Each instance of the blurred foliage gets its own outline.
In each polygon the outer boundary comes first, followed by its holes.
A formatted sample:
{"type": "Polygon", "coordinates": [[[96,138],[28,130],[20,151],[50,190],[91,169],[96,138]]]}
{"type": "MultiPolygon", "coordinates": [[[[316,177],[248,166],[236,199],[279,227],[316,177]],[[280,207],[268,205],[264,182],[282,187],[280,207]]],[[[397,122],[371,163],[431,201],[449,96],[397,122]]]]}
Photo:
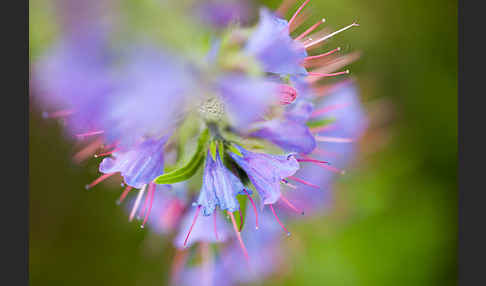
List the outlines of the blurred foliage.
{"type": "MultiPolygon", "coordinates": [[[[311,19],[326,18],[326,24],[335,30],[357,19],[361,26],[335,37],[328,46],[341,46],[346,52],[361,50],[362,58],[349,68],[357,79],[365,106],[370,114],[371,126],[362,143],[361,151],[353,166],[335,187],[335,205],[325,215],[291,225],[293,236],[286,241],[290,253],[287,271],[269,280],[267,285],[452,285],[456,283],[457,181],[457,1],[381,0],[360,1],[354,0],[330,1],[313,0],[310,4],[311,19]]],[[[30,280],[32,285],[162,285],[166,282],[173,250],[165,248],[165,240],[140,229],[136,223],[128,223],[123,208],[115,204],[119,191],[115,183],[98,186],[88,192],[82,187],[95,178],[98,158],[76,167],[69,158],[80,148],[63,138],[62,127],[56,121],[43,120],[31,99],[30,130],[30,280]]],[[[57,31],[52,21],[52,4],[45,0],[30,0],[30,49],[32,59],[40,54],[57,31]]],[[[148,9],[126,0],[127,10],[135,21],[156,31],[165,21],[152,6],[148,9]]],[[[263,1],[271,8],[277,8],[280,1],[263,1]]],[[[191,31],[186,31],[180,41],[190,38],[191,31]]],[[[161,26],[161,35],[170,33],[161,26]]]]}

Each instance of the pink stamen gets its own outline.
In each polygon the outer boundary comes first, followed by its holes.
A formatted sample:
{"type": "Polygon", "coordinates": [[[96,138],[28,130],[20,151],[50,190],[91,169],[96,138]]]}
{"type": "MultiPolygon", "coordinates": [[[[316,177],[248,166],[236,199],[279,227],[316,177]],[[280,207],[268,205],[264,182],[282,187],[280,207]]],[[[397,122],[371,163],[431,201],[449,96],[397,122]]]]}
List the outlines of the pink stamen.
{"type": "Polygon", "coordinates": [[[315,137],[316,141],[322,142],[339,143],[350,143],[354,141],[353,139],[349,138],[332,137],[324,136],[318,136],[316,135],[315,137]]]}
{"type": "Polygon", "coordinates": [[[245,190],[244,190],[247,195],[247,196],[249,200],[252,205],[255,215],[256,220],[255,225],[256,227],[254,228],[258,229],[259,227],[258,218],[258,214],[256,206],[252,198],[249,193],[245,190]]]}
{"type": "Polygon", "coordinates": [[[109,177],[115,174],[117,172],[112,172],[114,173],[110,173],[104,174],[102,175],[91,183],[85,186],[85,187],[87,190],[93,187],[99,183],[103,181],[109,177]]]}
{"type": "Polygon", "coordinates": [[[148,208],[148,211],[146,212],[144,220],[141,226],[141,228],[144,228],[145,223],[146,223],[151,212],[155,191],[155,185],[154,183],[150,183],[149,188],[149,192],[147,195],[148,198],[150,195],[150,200],[148,208]]]}
{"type": "Polygon", "coordinates": [[[146,185],[144,185],[140,190],[137,196],[133,207],[129,217],[129,221],[132,221],[138,208],[144,193],[146,189],[146,185]]]}
{"type": "Polygon", "coordinates": [[[269,206],[278,223],[284,230],[287,234],[289,237],[290,235],[290,233],[286,228],[281,222],[278,217],[271,203],[269,206]]]}
{"type": "Polygon", "coordinates": [[[326,21],[325,20],[324,18],[322,19],[313,25],[297,37],[294,40],[298,41],[299,40],[306,36],[311,32],[313,31],[319,26],[326,21]]]}
{"type": "Polygon", "coordinates": [[[190,233],[191,233],[194,226],[197,220],[201,207],[202,206],[198,206],[196,212],[195,217],[194,215],[193,221],[190,228],[188,233],[186,237],[183,246],[184,244],[184,248],[186,246],[190,233]]]}
{"type": "Polygon", "coordinates": [[[83,138],[95,135],[102,134],[105,132],[102,130],[97,130],[99,131],[94,131],[78,134],[76,135],[77,137],[82,139],[83,138]]]}
{"type": "Polygon", "coordinates": [[[118,149],[114,149],[112,150],[107,152],[96,154],[95,153],[94,158],[96,158],[104,156],[110,155],[115,152],[119,150],[118,149]]]}
{"type": "Polygon", "coordinates": [[[280,197],[285,204],[290,208],[297,213],[304,215],[304,212],[299,210],[286,198],[282,195],[280,197]]]}
{"type": "Polygon", "coordinates": [[[297,10],[291,18],[288,23],[289,28],[293,22],[298,15],[305,6],[310,0],[306,0],[297,10]]]}
{"type": "Polygon", "coordinates": [[[308,72],[309,77],[310,76],[327,77],[339,76],[340,75],[349,74],[349,70],[347,70],[343,71],[334,73],[324,73],[308,72]]]}
{"type": "Polygon", "coordinates": [[[293,185],[286,180],[283,179],[281,182],[285,184],[287,186],[293,189],[297,189],[298,188],[294,185],[293,185]]]}
{"type": "Polygon", "coordinates": [[[61,110],[50,113],[48,112],[43,112],[42,114],[43,118],[53,118],[66,117],[74,113],[75,112],[71,109],[64,109],[66,110],[61,110]]]}
{"type": "Polygon", "coordinates": [[[326,165],[318,165],[321,167],[330,171],[343,175],[345,174],[345,170],[342,170],[332,166],[326,165]]]}
{"type": "Polygon", "coordinates": [[[297,159],[298,162],[310,162],[324,164],[328,164],[330,163],[326,161],[322,161],[310,158],[305,158],[307,159],[297,159]]]}
{"type": "Polygon", "coordinates": [[[332,54],[341,50],[341,48],[339,47],[337,48],[332,50],[325,53],[319,55],[309,56],[304,59],[304,60],[308,61],[306,60],[311,60],[323,58],[332,54]]]}
{"type": "Polygon", "coordinates": [[[219,238],[217,230],[217,219],[216,214],[218,213],[214,212],[213,214],[214,230],[216,240],[219,241],[219,238]]]}
{"type": "Polygon", "coordinates": [[[146,197],[145,198],[144,202],[137,217],[137,219],[140,219],[142,216],[143,218],[148,205],[150,190],[151,190],[150,185],[149,185],[147,189],[148,192],[146,197]]]}
{"type": "Polygon", "coordinates": [[[79,163],[91,156],[99,147],[102,143],[102,139],[98,139],[93,142],[79,151],[73,156],[73,160],[78,163],[79,163]]]}
{"type": "Polygon", "coordinates": [[[127,186],[124,190],[120,197],[117,201],[117,204],[121,204],[124,200],[132,188],[131,186],[127,186]]]}
{"type": "Polygon", "coordinates": [[[249,263],[249,256],[246,248],[241,237],[241,233],[238,230],[233,213],[232,213],[228,211],[227,212],[231,219],[235,233],[236,233],[239,243],[242,249],[244,255],[248,263],[249,263]]]}
{"type": "Polygon", "coordinates": [[[310,47],[320,43],[336,35],[337,34],[342,32],[355,26],[359,26],[359,24],[355,23],[355,22],[341,29],[327,35],[319,39],[307,44],[304,46],[306,49],[310,47]]]}
{"type": "MultiPolygon", "coordinates": [[[[293,176],[289,176],[288,178],[289,178],[305,185],[315,188],[320,189],[320,187],[318,186],[301,179],[293,176]]],[[[326,165],[318,165],[321,166],[328,166],[326,165]]]]}
{"type": "Polygon", "coordinates": [[[310,128],[311,133],[319,133],[325,131],[329,131],[335,129],[336,129],[337,125],[335,124],[331,124],[329,125],[318,127],[310,128]]]}
{"type": "Polygon", "coordinates": [[[336,104],[327,106],[313,111],[311,114],[311,117],[315,117],[325,113],[339,109],[346,107],[350,105],[350,103],[339,103],[341,104],[336,104]]]}
{"type": "Polygon", "coordinates": [[[276,14],[283,18],[290,7],[295,1],[296,0],[284,0],[276,11],[276,14]]]}

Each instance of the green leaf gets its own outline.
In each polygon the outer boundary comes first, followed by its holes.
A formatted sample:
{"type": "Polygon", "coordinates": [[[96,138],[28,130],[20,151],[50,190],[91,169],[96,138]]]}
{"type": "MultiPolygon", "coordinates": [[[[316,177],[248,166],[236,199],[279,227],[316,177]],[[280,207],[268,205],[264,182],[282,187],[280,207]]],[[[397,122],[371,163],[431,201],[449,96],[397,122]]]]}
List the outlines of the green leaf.
{"type": "Polygon", "coordinates": [[[336,120],[333,118],[326,118],[326,119],[311,121],[307,122],[307,126],[310,128],[312,128],[321,127],[332,123],[336,120]]]}
{"type": "Polygon", "coordinates": [[[205,151],[207,142],[209,138],[209,132],[206,128],[201,134],[198,140],[198,145],[194,155],[192,157],[186,164],[181,167],[171,171],[163,174],[155,179],[153,183],[160,184],[170,184],[187,180],[194,175],[204,160],[205,156],[205,151]]]}

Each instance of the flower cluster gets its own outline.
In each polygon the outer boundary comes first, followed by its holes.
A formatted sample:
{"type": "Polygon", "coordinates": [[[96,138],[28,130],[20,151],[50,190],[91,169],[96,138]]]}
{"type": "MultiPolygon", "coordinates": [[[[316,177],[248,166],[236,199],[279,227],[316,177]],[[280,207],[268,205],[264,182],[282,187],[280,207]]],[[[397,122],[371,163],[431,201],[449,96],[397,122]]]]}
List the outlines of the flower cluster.
{"type": "Polygon", "coordinates": [[[46,108],[45,117],[62,119],[69,135],[86,143],[86,147],[74,156],[78,162],[90,157],[103,158],[98,166],[101,176],[85,187],[89,189],[113,175],[120,175],[125,187],[117,203],[127,200],[129,220],[138,219],[162,235],[175,234],[173,243],[179,250],[174,260],[172,283],[183,285],[202,281],[210,285],[231,285],[250,282],[265,277],[278,269],[277,261],[283,261],[280,235],[284,233],[290,235],[283,221],[325,209],[329,194],[328,188],[335,174],[341,174],[355,151],[355,143],[366,127],[366,119],[361,108],[356,88],[350,79],[338,80],[349,71],[337,71],[356,59],[356,54],[339,55],[340,47],[320,54],[315,52],[331,37],[358,24],[352,24],[334,32],[320,28],[324,19],[304,29],[306,16],[303,12],[309,0],[305,0],[287,22],[282,16],[290,6],[287,0],[276,13],[261,7],[256,26],[244,25],[236,20],[249,12],[240,3],[220,9],[215,1],[200,6],[201,22],[209,22],[214,31],[204,56],[197,58],[170,49],[170,43],[163,47],[145,40],[133,41],[119,49],[113,49],[112,28],[100,21],[72,20],[60,40],[33,66],[33,87],[41,102],[46,108]],[[202,263],[187,263],[196,256],[186,249],[201,247],[202,263]],[[295,35],[295,29],[302,29],[301,34],[295,35]]]}

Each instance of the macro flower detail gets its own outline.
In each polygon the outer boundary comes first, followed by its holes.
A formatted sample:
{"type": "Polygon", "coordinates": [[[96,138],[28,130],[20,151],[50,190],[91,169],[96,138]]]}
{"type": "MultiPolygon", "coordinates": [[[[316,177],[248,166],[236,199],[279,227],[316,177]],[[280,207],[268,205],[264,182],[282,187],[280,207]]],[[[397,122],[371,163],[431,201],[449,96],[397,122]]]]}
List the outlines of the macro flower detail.
{"type": "Polygon", "coordinates": [[[282,180],[296,173],[299,168],[299,164],[293,154],[285,155],[272,155],[268,154],[251,152],[239,146],[236,146],[241,155],[232,152],[228,152],[231,157],[246,173],[258,192],[264,204],[273,204],[277,202],[280,197],[280,185],[282,180]]]}
{"type": "Polygon", "coordinates": [[[239,210],[239,204],[236,198],[236,194],[246,194],[245,187],[237,177],[229,170],[224,166],[219,154],[217,149],[213,158],[209,150],[206,157],[206,161],[203,178],[202,187],[196,204],[202,207],[203,215],[208,216],[212,214],[218,206],[220,210],[225,210],[232,212],[239,210]]]}
{"type": "Polygon", "coordinates": [[[126,184],[134,188],[140,188],[144,185],[152,182],[155,178],[163,173],[164,169],[164,165],[163,148],[168,138],[157,139],[159,140],[148,139],[137,146],[126,151],[116,151],[112,153],[112,157],[106,158],[100,163],[99,171],[105,174],[110,174],[120,172],[126,184]]]}
{"type": "Polygon", "coordinates": [[[128,201],[128,221],[139,219],[158,235],[168,236],[176,249],[172,277],[184,284],[204,276],[208,285],[233,285],[258,281],[277,270],[283,255],[280,227],[289,234],[283,220],[294,219],[293,215],[323,209],[334,174],[342,174],[366,125],[357,90],[351,82],[339,81],[339,76],[348,75],[348,71],[338,71],[356,59],[355,55],[339,55],[340,47],[318,54],[314,53],[327,39],[358,24],[353,24],[334,32],[318,29],[325,21],[320,20],[296,36],[293,31],[307,20],[301,13],[310,0],[305,0],[288,21],[279,16],[285,14],[283,8],[277,13],[261,7],[257,24],[238,22],[250,10],[240,11],[238,1],[230,2],[223,12],[208,8],[220,5],[217,1],[199,3],[200,20],[209,24],[190,26],[197,32],[184,39],[191,39],[183,49],[175,46],[176,39],[152,42],[141,36],[127,35],[125,41],[113,40],[109,31],[100,29],[81,29],[74,35],[61,35],[60,40],[37,64],[33,74],[39,102],[49,109],[45,117],[62,119],[70,133],[84,145],[74,156],[76,163],[92,157],[102,157],[98,170],[103,174],[85,187],[90,189],[119,172],[124,188],[117,203],[128,201]],[[200,248],[203,257],[202,263],[193,250],[200,248]],[[323,83],[332,76],[338,83],[323,83]]]}
{"type": "Polygon", "coordinates": [[[309,153],[313,151],[316,145],[314,136],[310,131],[306,123],[313,109],[312,103],[304,101],[300,101],[294,105],[279,118],[263,122],[257,127],[259,129],[249,134],[252,136],[260,137],[270,141],[287,151],[302,153],[309,153]]]}

